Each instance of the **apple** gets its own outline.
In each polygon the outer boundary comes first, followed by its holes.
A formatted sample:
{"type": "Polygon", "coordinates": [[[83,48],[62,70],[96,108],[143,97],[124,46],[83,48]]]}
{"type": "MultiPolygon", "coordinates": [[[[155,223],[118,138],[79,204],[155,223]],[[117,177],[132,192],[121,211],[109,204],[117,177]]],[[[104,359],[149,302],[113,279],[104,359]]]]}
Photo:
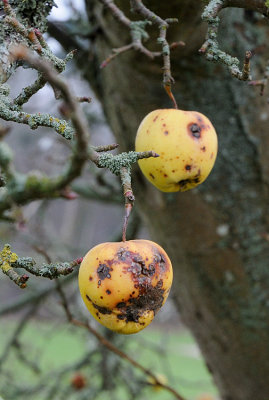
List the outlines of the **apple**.
{"type": "Polygon", "coordinates": [[[213,126],[207,117],[200,113],[195,111],[186,111],[175,109],[161,109],[150,112],[142,121],[137,132],[135,146],[138,152],[148,151],[152,150],[159,154],[158,158],[139,159],[138,163],[143,173],[148,180],[161,191],[166,192],[170,192],[185,191],[195,187],[205,181],[212,169],[216,160],[218,144],[217,135],[213,126]]]}
{"type": "Polygon", "coordinates": [[[103,325],[112,330],[124,334],[130,334],[138,332],[150,324],[158,311],[166,301],[172,284],[173,273],[171,261],[165,251],[157,244],[148,240],[129,240],[131,241],[101,243],[90,250],[83,259],[79,271],[79,287],[82,298],[88,309],[95,319],[103,325]]]}

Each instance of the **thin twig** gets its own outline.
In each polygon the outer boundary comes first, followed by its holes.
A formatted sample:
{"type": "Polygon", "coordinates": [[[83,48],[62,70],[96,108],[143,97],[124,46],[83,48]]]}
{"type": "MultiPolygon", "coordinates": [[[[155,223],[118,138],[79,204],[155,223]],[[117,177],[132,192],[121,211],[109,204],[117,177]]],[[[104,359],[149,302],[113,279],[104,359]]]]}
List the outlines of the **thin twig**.
{"type": "Polygon", "coordinates": [[[97,338],[99,342],[109,350],[126,361],[133,366],[138,369],[146,375],[152,378],[153,382],[157,385],[168,391],[174,395],[176,399],[181,400],[185,400],[176,390],[162,382],[150,370],[146,368],[141,364],[126,354],[126,353],[119,349],[109,341],[102,335],[86,322],[80,321],[73,318],[64,292],[61,288],[58,290],[61,297],[63,306],[68,320],[71,323],[76,326],[82,327],[86,329],[97,338]]]}
{"type": "Polygon", "coordinates": [[[163,84],[165,89],[173,104],[174,108],[178,108],[176,101],[171,91],[171,87],[174,82],[171,72],[170,51],[170,47],[166,38],[167,30],[170,24],[174,23],[179,21],[175,18],[171,18],[164,20],[145,6],[141,0],[130,0],[131,8],[132,6],[133,11],[141,15],[147,20],[151,21],[151,23],[157,25],[159,29],[159,36],[157,40],[162,46],[163,66],[163,84]]]}

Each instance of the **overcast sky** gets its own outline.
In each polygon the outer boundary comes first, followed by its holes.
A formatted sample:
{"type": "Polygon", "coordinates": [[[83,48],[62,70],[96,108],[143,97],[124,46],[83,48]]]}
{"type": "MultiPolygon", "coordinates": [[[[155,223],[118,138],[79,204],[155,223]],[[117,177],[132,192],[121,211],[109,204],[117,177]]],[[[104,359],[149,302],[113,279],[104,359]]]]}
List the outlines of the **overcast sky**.
{"type": "Polygon", "coordinates": [[[67,0],[54,0],[58,7],[53,7],[49,17],[55,20],[64,20],[69,19],[72,14],[73,13],[71,7],[68,7],[68,3],[72,3],[72,4],[75,8],[79,10],[84,11],[85,7],[84,6],[84,0],[71,0],[73,1],[67,0]]]}

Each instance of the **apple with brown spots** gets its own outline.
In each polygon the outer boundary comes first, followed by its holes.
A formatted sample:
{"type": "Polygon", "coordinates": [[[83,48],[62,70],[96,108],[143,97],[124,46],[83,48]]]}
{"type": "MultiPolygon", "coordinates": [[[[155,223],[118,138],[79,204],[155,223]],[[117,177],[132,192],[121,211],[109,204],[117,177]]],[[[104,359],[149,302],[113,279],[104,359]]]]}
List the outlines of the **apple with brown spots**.
{"type": "Polygon", "coordinates": [[[200,184],[207,178],[213,167],[216,159],[218,146],[217,134],[212,124],[206,116],[196,111],[185,111],[174,109],[159,109],[148,114],[143,120],[138,129],[136,137],[136,151],[142,152],[152,150],[159,154],[159,157],[155,158],[142,159],[138,161],[140,167],[143,173],[149,181],[161,191],[168,192],[185,191],[195,187],[200,184]]]}
{"type": "Polygon", "coordinates": [[[79,286],[81,295],[89,311],[98,322],[110,329],[119,333],[128,334],[136,333],[143,329],[150,324],[158,311],[166,301],[171,287],[173,275],[171,262],[165,251],[157,244],[148,240],[133,240],[122,242],[109,242],[100,244],[91,249],[84,258],[79,271],[79,286]]]}

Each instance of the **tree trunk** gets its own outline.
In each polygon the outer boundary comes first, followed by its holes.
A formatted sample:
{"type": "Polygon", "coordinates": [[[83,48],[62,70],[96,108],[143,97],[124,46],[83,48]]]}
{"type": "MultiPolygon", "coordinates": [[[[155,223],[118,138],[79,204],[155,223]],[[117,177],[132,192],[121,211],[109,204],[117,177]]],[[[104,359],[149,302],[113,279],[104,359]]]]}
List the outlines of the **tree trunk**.
{"type": "MultiPolygon", "coordinates": [[[[228,400],[269,400],[269,271],[267,267],[269,258],[268,232],[268,208],[269,136],[266,129],[269,116],[268,107],[264,98],[260,98],[256,89],[251,88],[245,83],[237,81],[228,74],[223,66],[207,62],[198,52],[205,36],[206,27],[200,21],[203,2],[176,1],[160,2],[149,0],[146,5],[163,17],[178,17],[180,22],[169,30],[169,41],[182,40],[186,42],[185,48],[176,50],[172,58],[172,73],[176,81],[173,90],[180,109],[196,110],[207,115],[215,126],[219,139],[219,152],[216,164],[209,178],[196,189],[187,192],[171,194],[162,193],[146,182],[138,168],[133,175],[136,204],[154,239],[165,248],[172,260],[175,276],[173,287],[176,303],[184,320],[195,336],[223,399],[228,400]]],[[[86,1],[90,21],[98,24],[101,29],[93,44],[93,58],[89,67],[95,74],[97,92],[103,104],[107,119],[119,141],[121,150],[133,150],[136,131],[141,120],[149,112],[158,108],[168,108],[172,106],[162,87],[162,59],[151,60],[135,51],[120,55],[101,71],[97,68],[113,49],[130,42],[129,32],[115,20],[108,10],[103,8],[97,0],[86,1]]],[[[243,59],[244,51],[257,45],[253,40],[257,28],[246,21],[242,10],[227,9],[221,13],[223,20],[221,45],[230,53],[243,59]]],[[[123,0],[116,3],[128,12],[129,1],[123,0]]],[[[158,50],[158,45],[151,41],[147,46],[158,50]]]]}

